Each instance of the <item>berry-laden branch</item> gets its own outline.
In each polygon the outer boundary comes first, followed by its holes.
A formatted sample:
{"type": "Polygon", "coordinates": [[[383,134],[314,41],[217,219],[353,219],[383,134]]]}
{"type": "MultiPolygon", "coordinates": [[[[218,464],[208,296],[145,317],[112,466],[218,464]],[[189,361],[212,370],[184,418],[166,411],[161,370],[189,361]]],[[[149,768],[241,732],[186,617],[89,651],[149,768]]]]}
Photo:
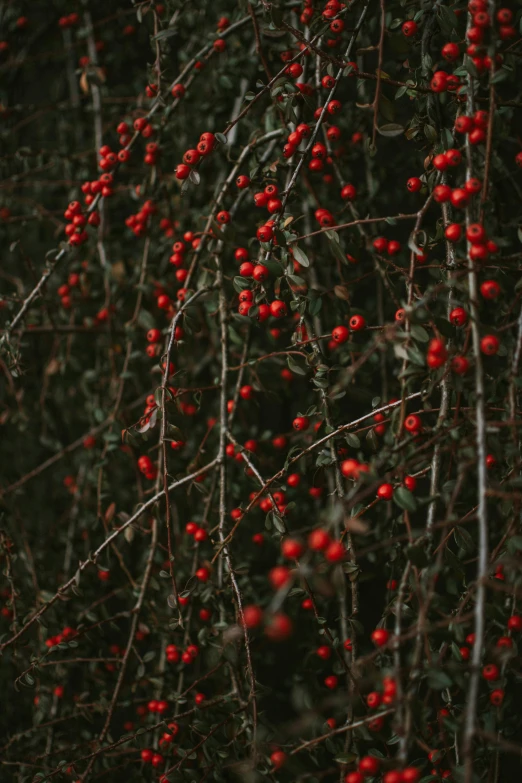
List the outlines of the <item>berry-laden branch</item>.
{"type": "Polygon", "coordinates": [[[4,699],[2,769],[29,781],[118,779],[155,783],[233,779],[357,783],[468,783],[520,779],[519,677],[522,433],[519,382],[522,335],[520,280],[521,107],[520,9],[486,0],[438,2],[307,0],[196,3],[148,0],[124,9],[94,0],[75,9],[53,0],[44,9],[14,0],[1,10],[0,236],[4,253],[0,279],[0,424],[2,428],[0,642],[4,699]]]}

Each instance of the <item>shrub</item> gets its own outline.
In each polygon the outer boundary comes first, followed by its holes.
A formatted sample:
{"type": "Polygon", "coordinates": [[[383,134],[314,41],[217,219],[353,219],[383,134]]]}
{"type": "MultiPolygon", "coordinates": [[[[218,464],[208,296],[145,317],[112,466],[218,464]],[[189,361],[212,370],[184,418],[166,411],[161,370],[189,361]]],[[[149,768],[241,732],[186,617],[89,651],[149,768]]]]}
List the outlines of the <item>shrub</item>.
{"type": "Polygon", "coordinates": [[[515,780],[520,773],[520,691],[518,665],[520,554],[520,363],[522,332],[520,301],[520,13],[491,3],[313,2],[113,2],[24,4],[14,1],[4,9],[0,47],[2,139],[0,221],[4,260],[1,276],[2,532],[3,769],[8,780],[328,781],[396,783],[515,780]]]}

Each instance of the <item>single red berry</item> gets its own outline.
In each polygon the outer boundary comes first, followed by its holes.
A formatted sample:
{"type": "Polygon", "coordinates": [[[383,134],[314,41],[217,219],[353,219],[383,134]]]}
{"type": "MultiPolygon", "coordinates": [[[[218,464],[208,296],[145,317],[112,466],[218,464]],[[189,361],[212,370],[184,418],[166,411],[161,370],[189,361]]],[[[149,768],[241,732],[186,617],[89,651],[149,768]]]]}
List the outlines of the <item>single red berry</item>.
{"type": "Polygon", "coordinates": [[[414,767],[408,767],[403,770],[401,778],[401,783],[418,783],[421,778],[421,771],[414,767]]]}
{"type": "Polygon", "coordinates": [[[376,252],[382,254],[386,252],[388,248],[388,240],[383,237],[377,237],[373,242],[373,247],[376,252]]]}
{"type": "Polygon", "coordinates": [[[380,485],[377,491],[377,498],[381,500],[391,500],[393,496],[393,485],[389,483],[385,483],[380,485]]]}
{"type": "Polygon", "coordinates": [[[358,771],[354,771],[347,774],[344,779],[345,783],[364,783],[364,779],[365,777],[363,773],[358,771]]]}
{"type": "Polygon", "coordinates": [[[365,756],[360,759],[359,764],[359,771],[366,775],[373,776],[377,775],[380,767],[380,762],[378,758],[371,756],[365,756]]]}
{"type": "Polygon", "coordinates": [[[253,278],[258,282],[263,282],[267,280],[270,275],[269,269],[265,266],[261,264],[257,264],[254,268],[252,274],[253,278]]]}
{"type": "Polygon", "coordinates": [[[347,184],[342,188],[341,193],[341,198],[344,200],[351,201],[355,199],[357,195],[357,191],[355,187],[351,184],[347,184]]]}
{"type": "Polygon", "coordinates": [[[516,632],[522,631],[522,616],[518,615],[512,615],[508,620],[507,625],[508,629],[512,631],[518,631],[516,632]]]}
{"type": "Polygon", "coordinates": [[[257,231],[257,237],[259,241],[264,243],[268,242],[273,238],[274,234],[272,227],[268,225],[265,225],[260,227],[257,231]]]}
{"type": "Polygon", "coordinates": [[[330,562],[339,562],[346,557],[346,549],[340,540],[335,540],[330,542],[326,548],[325,553],[325,558],[330,562]]]}
{"type": "Polygon", "coordinates": [[[406,488],[412,492],[416,489],[417,483],[417,479],[413,476],[406,475],[404,479],[404,484],[406,488]]]}
{"type": "Polygon", "coordinates": [[[481,352],[485,354],[490,356],[495,355],[498,351],[500,346],[500,342],[498,338],[494,335],[487,335],[482,338],[480,342],[480,346],[481,352]]]}
{"type": "Polygon", "coordinates": [[[292,623],[289,617],[282,613],[274,613],[266,624],[265,633],[268,638],[272,641],[279,642],[284,641],[292,635],[293,629],[292,623]]]}
{"type": "Polygon", "coordinates": [[[286,762],[287,758],[286,754],[283,751],[279,750],[272,753],[270,757],[271,762],[273,766],[276,770],[281,768],[286,762]]]}
{"type": "Polygon", "coordinates": [[[303,554],[304,550],[304,546],[299,540],[291,538],[285,538],[282,542],[281,546],[281,550],[284,557],[290,559],[297,559],[303,554]]]}
{"type": "Polygon", "coordinates": [[[416,177],[412,177],[408,179],[406,184],[409,191],[413,193],[421,190],[423,184],[420,178],[416,177]]]}
{"type": "Polygon", "coordinates": [[[462,226],[456,223],[452,223],[447,226],[445,230],[445,236],[449,241],[454,242],[458,241],[462,234],[462,226]]]}
{"type": "Polygon", "coordinates": [[[450,197],[451,204],[456,208],[463,209],[469,202],[470,195],[466,189],[462,188],[457,188],[452,191],[450,197]]]}
{"type": "Polygon", "coordinates": [[[459,375],[463,375],[467,373],[469,369],[469,361],[465,356],[457,355],[452,358],[451,363],[451,368],[455,373],[459,375]]]}
{"type": "Polygon", "coordinates": [[[322,528],[317,528],[310,533],[308,539],[308,545],[311,550],[316,551],[321,551],[326,549],[329,545],[331,540],[329,535],[327,531],[322,528]]]}
{"type": "Polygon", "coordinates": [[[190,174],[191,169],[188,165],[184,164],[179,164],[176,169],[175,174],[176,178],[182,180],[187,179],[190,174]]]}
{"type": "Polygon", "coordinates": [[[366,323],[364,317],[360,315],[355,315],[350,318],[349,324],[350,328],[354,331],[360,331],[366,327],[366,323]]]}
{"type": "Polygon", "coordinates": [[[482,295],[485,299],[492,300],[496,299],[500,293],[500,286],[497,281],[493,280],[486,280],[481,284],[480,289],[482,295]]]}
{"type": "Polygon", "coordinates": [[[349,329],[344,326],[336,326],[332,331],[332,339],[337,343],[341,344],[347,342],[349,338],[349,329]]]}
{"type": "Polygon", "coordinates": [[[239,395],[240,397],[245,400],[250,400],[253,398],[254,394],[254,390],[252,386],[250,385],[245,385],[241,387],[240,386],[239,395]]]}
{"type": "Polygon", "coordinates": [[[412,20],[408,20],[403,23],[401,28],[403,33],[405,37],[411,37],[416,34],[418,30],[418,26],[416,22],[412,20]]]}
{"type": "Polygon", "coordinates": [[[382,697],[380,693],[376,691],[373,691],[368,694],[366,698],[366,703],[370,709],[377,709],[382,702],[382,697]]]}
{"type": "Polygon", "coordinates": [[[295,430],[299,431],[303,431],[308,429],[310,424],[309,418],[305,416],[297,416],[293,421],[292,425],[295,430]]]}
{"type": "Polygon", "coordinates": [[[283,301],[279,300],[274,300],[270,305],[270,314],[277,318],[283,318],[287,313],[287,306],[283,301]]]}
{"type": "Polygon", "coordinates": [[[172,96],[177,99],[181,99],[185,94],[185,87],[181,84],[177,84],[172,87],[171,92],[172,96]]]}
{"type": "Polygon", "coordinates": [[[244,606],[243,615],[244,623],[246,628],[253,628],[258,627],[262,623],[263,619],[263,610],[258,606],[254,605],[244,606]]]}
{"type": "Polygon", "coordinates": [[[387,642],[390,636],[389,631],[383,628],[378,628],[372,632],[371,637],[373,643],[378,647],[384,646],[387,642]]]}
{"type": "Polygon", "coordinates": [[[484,666],[482,671],[482,675],[485,680],[490,681],[495,681],[499,679],[500,673],[498,666],[494,664],[489,664],[484,666]]]}
{"type": "Polygon", "coordinates": [[[473,120],[471,117],[465,115],[461,115],[456,118],[454,126],[455,130],[460,133],[467,134],[472,130],[474,125],[473,120]]]}
{"type": "Polygon", "coordinates": [[[438,185],[433,189],[434,199],[437,203],[443,203],[447,202],[451,199],[452,191],[449,185],[438,185]]]}
{"type": "Polygon", "coordinates": [[[331,676],[327,676],[324,680],[324,683],[326,687],[332,690],[336,689],[338,685],[338,679],[339,678],[334,675],[329,675],[331,676]]]}
{"type": "Polygon", "coordinates": [[[403,779],[402,772],[396,771],[397,770],[392,770],[388,772],[383,776],[383,783],[402,783],[403,779]]]}
{"type": "Polygon", "coordinates": [[[504,699],[505,693],[503,689],[494,689],[490,694],[490,703],[494,706],[501,706],[504,699]]]}
{"type": "Polygon", "coordinates": [[[463,307],[456,307],[450,312],[449,317],[450,322],[455,326],[462,326],[466,324],[468,319],[468,315],[466,311],[463,307]]]}
{"type": "Polygon", "coordinates": [[[460,50],[458,44],[450,42],[442,46],[441,54],[443,58],[449,62],[452,62],[458,58],[460,54],[460,50]]]}

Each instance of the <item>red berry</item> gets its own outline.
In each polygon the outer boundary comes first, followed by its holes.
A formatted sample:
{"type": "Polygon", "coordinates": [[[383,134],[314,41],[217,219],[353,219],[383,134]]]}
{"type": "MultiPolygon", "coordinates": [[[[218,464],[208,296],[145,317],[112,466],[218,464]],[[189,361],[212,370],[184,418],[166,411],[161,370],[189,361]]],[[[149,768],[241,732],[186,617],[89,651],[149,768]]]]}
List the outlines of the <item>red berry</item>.
{"type": "Polygon", "coordinates": [[[494,280],[486,280],[481,284],[480,289],[482,295],[485,299],[492,300],[496,299],[500,293],[500,287],[498,283],[494,280]]]}
{"type": "Polygon", "coordinates": [[[281,768],[285,763],[287,759],[286,754],[282,751],[279,750],[272,753],[270,757],[271,762],[273,766],[276,770],[281,768]]]}
{"type": "Polygon", "coordinates": [[[332,339],[337,343],[341,344],[347,342],[349,338],[349,329],[344,326],[338,326],[333,329],[331,335],[332,333],[332,339]]]}
{"type": "Polygon", "coordinates": [[[459,375],[463,375],[467,373],[469,369],[469,362],[466,357],[457,355],[452,358],[451,363],[451,368],[455,373],[459,375]]]}
{"type": "Polygon", "coordinates": [[[351,184],[347,184],[342,188],[341,193],[341,199],[351,201],[356,198],[357,194],[356,188],[351,184]]]}
{"type": "Polygon", "coordinates": [[[450,42],[446,44],[442,47],[441,54],[443,58],[449,62],[456,60],[459,56],[460,52],[458,44],[450,42]]]}
{"type": "Polygon", "coordinates": [[[244,400],[248,400],[252,399],[254,394],[254,390],[252,386],[250,385],[245,385],[240,388],[239,392],[239,396],[244,400]]]}
{"type": "Polygon", "coordinates": [[[455,242],[459,240],[462,234],[462,228],[460,224],[454,223],[448,225],[445,230],[445,237],[450,241],[455,242]]]}
{"type": "Polygon", "coordinates": [[[335,540],[329,543],[325,551],[325,558],[330,562],[338,562],[342,560],[346,557],[346,550],[344,546],[341,541],[335,540]]]}
{"type": "Polygon", "coordinates": [[[377,253],[382,254],[386,252],[388,248],[388,240],[383,237],[377,237],[373,242],[373,248],[377,253]]]}
{"type": "Polygon", "coordinates": [[[447,185],[438,185],[433,189],[434,199],[437,203],[444,203],[450,200],[452,193],[451,188],[447,185]]]}
{"type": "Polygon", "coordinates": [[[378,647],[384,646],[387,642],[389,638],[389,633],[386,629],[382,628],[378,628],[372,632],[371,637],[373,643],[378,647]]]}
{"type": "Polygon", "coordinates": [[[378,758],[371,756],[366,756],[361,758],[359,762],[359,770],[365,774],[372,776],[377,775],[380,767],[380,762],[378,758]]]}
{"type": "Polygon", "coordinates": [[[336,689],[338,685],[338,678],[334,675],[330,675],[325,678],[324,681],[325,686],[330,689],[336,689]]]}
{"type": "Polygon", "coordinates": [[[372,691],[367,695],[366,700],[367,704],[370,709],[377,709],[380,705],[382,703],[382,699],[381,694],[376,691],[372,691]]]}
{"type": "Polygon", "coordinates": [[[270,314],[277,318],[283,318],[287,313],[287,306],[283,301],[279,300],[274,300],[270,305],[270,314]]]}
{"type": "Polygon", "coordinates": [[[259,607],[255,605],[244,606],[243,614],[244,622],[246,628],[253,628],[258,627],[262,623],[263,619],[263,610],[259,607]]]}
{"type": "Polygon", "coordinates": [[[494,689],[490,694],[490,703],[495,706],[500,706],[503,702],[505,694],[504,689],[494,689]]]}
{"type": "Polygon", "coordinates": [[[292,425],[295,430],[299,431],[303,431],[308,429],[310,424],[309,418],[305,416],[300,416],[295,418],[292,425]]]}
{"type": "Polygon", "coordinates": [[[413,193],[421,190],[423,184],[420,178],[416,177],[411,177],[413,178],[408,179],[406,184],[409,191],[413,193]]]}
{"type": "Polygon", "coordinates": [[[182,180],[187,179],[190,174],[191,168],[187,165],[183,164],[179,164],[176,169],[175,174],[176,178],[182,180]]]}
{"type": "Polygon", "coordinates": [[[421,773],[419,769],[412,767],[408,767],[403,770],[401,779],[401,783],[417,783],[421,778],[421,773]]]}
{"type": "Polygon", "coordinates": [[[292,623],[289,617],[282,613],[275,613],[268,621],[266,626],[265,633],[270,640],[277,642],[286,640],[292,635],[293,629],[292,623]]]}
{"type": "Polygon", "coordinates": [[[404,484],[406,488],[412,492],[416,489],[417,483],[417,479],[413,476],[406,475],[404,479],[404,484]]]}
{"type": "Polygon", "coordinates": [[[377,498],[381,500],[391,500],[393,496],[393,485],[389,483],[385,483],[380,485],[377,491],[377,498]]]}
{"type": "Polygon", "coordinates": [[[345,783],[364,783],[364,777],[363,773],[358,771],[354,771],[347,774],[344,779],[345,783]]]}
{"type": "Polygon", "coordinates": [[[317,528],[310,533],[308,539],[308,545],[311,550],[316,551],[321,551],[326,549],[330,543],[331,539],[327,531],[321,528],[317,528]]]}
{"type": "Polygon", "coordinates": [[[281,550],[284,557],[290,559],[297,559],[303,554],[304,550],[304,546],[299,540],[291,538],[285,538],[282,542],[281,546],[281,550]]]}
{"type": "Polygon", "coordinates": [[[350,318],[349,324],[350,328],[354,331],[360,331],[366,327],[366,323],[364,317],[360,315],[355,315],[350,318]]]}
{"type": "Polygon", "coordinates": [[[498,680],[500,676],[500,672],[498,666],[494,664],[489,664],[484,666],[482,671],[482,675],[485,680],[489,681],[493,681],[498,680]]]}
{"type": "Polygon", "coordinates": [[[496,336],[492,335],[487,335],[482,338],[480,342],[480,346],[481,352],[487,355],[495,355],[498,351],[500,346],[500,342],[496,336]]]}
{"type": "Polygon", "coordinates": [[[466,311],[463,307],[456,307],[450,312],[449,319],[451,323],[455,326],[462,326],[466,324],[468,319],[468,315],[466,311]]]}
{"type": "Polygon", "coordinates": [[[405,37],[411,37],[416,34],[418,30],[418,26],[416,22],[412,20],[408,20],[403,23],[401,28],[403,33],[405,37]]]}

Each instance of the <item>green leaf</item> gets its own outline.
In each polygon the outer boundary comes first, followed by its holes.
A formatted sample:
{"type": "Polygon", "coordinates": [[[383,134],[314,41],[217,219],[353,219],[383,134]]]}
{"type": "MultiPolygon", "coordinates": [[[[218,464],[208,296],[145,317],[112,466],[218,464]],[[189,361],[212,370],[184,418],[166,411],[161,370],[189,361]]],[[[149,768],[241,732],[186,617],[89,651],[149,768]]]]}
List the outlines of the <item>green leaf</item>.
{"type": "Polygon", "coordinates": [[[437,131],[434,127],[428,124],[424,125],[424,134],[428,141],[433,142],[437,141],[438,136],[437,131]]]}
{"type": "Polygon", "coordinates": [[[396,504],[401,508],[405,510],[413,512],[417,509],[417,503],[415,498],[411,492],[405,487],[399,485],[394,491],[393,499],[396,504]]]}
{"type": "Polygon", "coordinates": [[[411,325],[411,334],[414,339],[420,342],[425,343],[429,342],[430,337],[425,328],[417,324],[411,325]]]}
{"type": "Polygon", "coordinates": [[[449,687],[453,684],[451,679],[446,673],[435,669],[428,671],[427,678],[428,685],[432,688],[436,690],[442,690],[449,687]]]}
{"type": "Polygon", "coordinates": [[[157,41],[164,40],[169,38],[173,36],[178,32],[177,28],[173,27],[162,30],[154,36],[153,36],[152,40],[157,41]]]}
{"type": "Polygon", "coordinates": [[[454,30],[457,30],[458,26],[458,19],[454,11],[446,6],[441,5],[438,7],[439,17],[439,23],[443,32],[448,35],[454,30]]]}
{"type": "Polygon", "coordinates": [[[353,753],[347,753],[336,756],[334,760],[338,763],[341,764],[349,764],[353,762],[357,757],[357,755],[353,753]]]}
{"type": "Polygon", "coordinates": [[[233,280],[233,285],[236,291],[239,293],[244,290],[249,289],[251,284],[248,280],[240,276],[235,276],[233,280]]]}
{"type": "Polygon", "coordinates": [[[300,375],[307,375],[307,370],[299,365],[293,357],[289,355],[287,358],[287,363],[290,370],[294,373],[300,375]]]}
{"type": "Polygon", "coordinates": [[[346,433],[345,438],[345,439],[350,446],[354,448],[360,448],[360,440],[356,434],[352,433],[346,433]]]}
{"type": "Polygon", "coordinates": [[[383,136],[388,137],[393,137],[401,135],[404,133],[404,127],[398,124],[394,123],[391,123],[384,125],[377,129],[378,133],[383,136]]]}
{"type": "Polygon", "coordinates": [[[293,255],[295,259],[301,266],[306,267],[310,267],[310,262],[307,256],[304,251],[294,244],[292,247],[293,251],[293,255]]]}
{"type": "Polygon", "coordinates": [[[342,249],[339,243],[337,233],[334,231],[326,231],[326,235],[330,242],[330,247],[333,253],[334,257],[342,263],[347,265],[347,260],[345,254],[342,249]]]}

